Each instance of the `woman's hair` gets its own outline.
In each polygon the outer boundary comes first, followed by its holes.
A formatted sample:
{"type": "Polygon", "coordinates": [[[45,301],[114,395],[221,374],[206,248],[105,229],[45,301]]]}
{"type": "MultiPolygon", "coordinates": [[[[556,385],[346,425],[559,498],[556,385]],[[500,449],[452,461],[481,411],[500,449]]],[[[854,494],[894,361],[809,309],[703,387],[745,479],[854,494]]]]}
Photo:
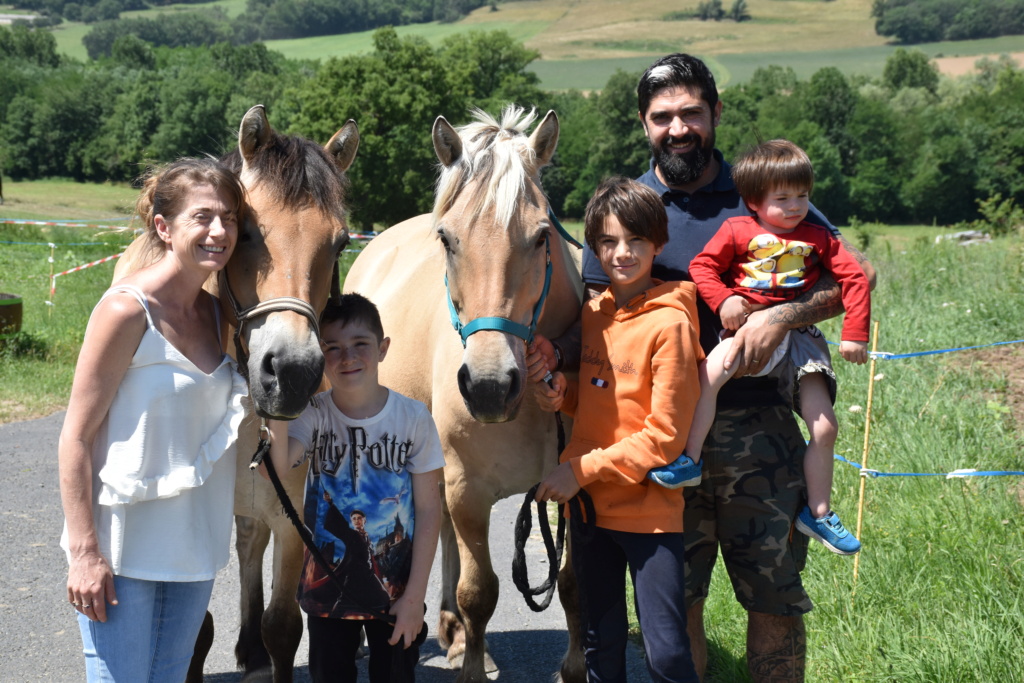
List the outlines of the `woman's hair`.
{"type": "Polygon", "coordinates": [[[245,191],[235,175],[224,165],[212,157],[197,158],[182,158],[161,168],[152,169],[142,178],[142,190],[136,202],[136,216],[143,225],[142,239],[150,253],[162,252],[166,247],[157,234],[154,219],[155,215],[161,215],[169,222],[173,221],[184,209],[192,190],[198,186],[207,185],[225,194],[235,209],[238,225],[243,225],[246,211],[245,191]]]}
{"type": "Polygon", "coordinates": [[[739,157],[732,168],[732,177],[739,193],[746,203],[761,203],[771,191],[780,188],[811,191],[814,183],[813,167],[806,153],[798,146],[788,140],[774,139],[754,146],[739,157]]]}
{"type": "Polygon", "coordinates": [[[668,240],[667,215],[661,197],[651,188],[637,181],[620,176],[613,176],[601,182],[587,206],[585,212],[585,241],[592,251],[597,252],[597,240],[603,231],[606,218],[610,215],[614,215],[622,225],[634,235],[650,240],[657,247],[662,247],[668,240]]]}

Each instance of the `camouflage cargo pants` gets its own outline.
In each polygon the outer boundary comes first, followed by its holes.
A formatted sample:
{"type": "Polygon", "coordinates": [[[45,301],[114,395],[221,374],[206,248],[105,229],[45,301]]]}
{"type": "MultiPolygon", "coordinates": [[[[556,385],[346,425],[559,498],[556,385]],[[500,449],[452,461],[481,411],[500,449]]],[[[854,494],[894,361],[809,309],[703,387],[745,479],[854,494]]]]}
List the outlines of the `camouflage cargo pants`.
{"type": "Polygon", "coordinates": [[[812,603],[803,588],[800,575],[806,560],[808,537],[794,530],[793,521],[807,501],[802,462],[806,446],[792,412],[785,406],[767,406],[755,408],[720,411],[703,449],[704,478],[700,486],[685,489],[684,533],[686,546],[686,608],[706,598],[719,547],[737,599],[745,610],[792,617],[812,610],[812,603]]]}

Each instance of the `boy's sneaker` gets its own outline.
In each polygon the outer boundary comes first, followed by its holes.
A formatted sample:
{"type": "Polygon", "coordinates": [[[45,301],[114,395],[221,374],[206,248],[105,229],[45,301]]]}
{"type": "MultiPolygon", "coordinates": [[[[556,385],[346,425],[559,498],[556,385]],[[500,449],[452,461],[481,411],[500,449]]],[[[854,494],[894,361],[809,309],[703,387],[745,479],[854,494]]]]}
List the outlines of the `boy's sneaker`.
{"type": "Polygon", "coordinates": [[[842,555],[854,555],[861,549],[861,542],[844,526],[835,512],[830,510],[823,518],[816,519],[808,506],[805,506],[796,519],[795,524],[799,531],[820,542],[833,552],[842,555]]]}
{"type": "Polygon", "coordinates": [[[667,465],[651,469],[647,474],[647,478],[666,488],[675,489],[687,486],[697,486],[701,481],[702,477],[701,464],[695,462],[684,453],[673,462],[667,465]]]}

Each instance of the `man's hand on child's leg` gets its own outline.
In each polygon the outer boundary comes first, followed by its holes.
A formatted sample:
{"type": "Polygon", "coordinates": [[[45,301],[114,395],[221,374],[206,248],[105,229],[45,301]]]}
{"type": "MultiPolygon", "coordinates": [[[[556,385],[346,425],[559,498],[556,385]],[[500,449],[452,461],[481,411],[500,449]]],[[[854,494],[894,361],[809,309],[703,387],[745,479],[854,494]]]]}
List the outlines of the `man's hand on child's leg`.
{"type": "Polygon", "coordinates": [[[416,600],[411,596],[403,595],[390,607],[390,613],[396,617],[396,623],[391,637],[388,641],[390,645],[397,645],[402,638],[404,648],[408,649],[417,638],[424,624],[424,605],[422,600],[416,600]]]}
{"type": "Polygon", "coordinates": [[[772,354],[785,337],[788,328],[784,322],[778,319],[776,311],[780,306],[776,306],[752,312],[745,323],[737,332],[729,352],[723,364],[728,370],[735,366],[734,377],[740,377],[750,374],[756,374],[770,359],[772,354]]]}
{"type": "Polygon", "coordinates": [[[566,462],[557,466],[539,485],[535,500],[543,502],[550,500],[560,504],[566,503],[578,493],[581,487],[576,479],[575,474],[570,463],[566,462]]]}

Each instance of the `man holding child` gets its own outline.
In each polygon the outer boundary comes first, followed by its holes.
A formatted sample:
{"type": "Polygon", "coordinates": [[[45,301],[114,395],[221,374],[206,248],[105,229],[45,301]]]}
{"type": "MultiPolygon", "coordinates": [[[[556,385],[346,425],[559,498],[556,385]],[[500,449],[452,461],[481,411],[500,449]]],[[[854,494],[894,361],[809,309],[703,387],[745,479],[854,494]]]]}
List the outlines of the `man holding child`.
{"type": "MultiPolygon", "coordinates": [[[[686,626],[696,672],[702,678],[707,667],[707,643],[703,623],[703,608],[719,548],[729,573],[736,597],[748,614],[747,663],[754,682],[803,681],[807,639],[802,616],[812,608],[800,577],[806,558],[808,537],[793,531],[794,522],[807,501],[802,468],[805,443],[792,412],[792,388],[770,376],[756,377],[789,331],[811,325],[843,312],[840,288],[826,271],[815,286],[792,301],[753,311],[735,333],[726,365],[736,365],[735,379],[724,386],[719,395],[717,416],[703,448],[703,479],[698,486],[684,489],[686,626]]],[[[714,79],[704,62],[685,54],[671,54],[657,61],[642,75],[638,87],[639,116],[652,151],[651,169],[637,180],[657,192],[667,212],[669,239],[654,259],[651,275],[660,281],[689,280],[688,266],[728,218],[750,215],[731,178],[731,168],[715,145],[715,130],[723,113],[714,79]]],[[[584,251],[583,276],[590,298],[600,295],[610,282],[593,250],[584,251]]],[[[721,328],[717,315],[702,301],[698,301],[701,346],[706,354],[716,346],[721,328]]],[[[813,206],[805,220],[833,231],[861,266],[873,287],[874,269],[813,206]]],[[[533,380],[542,376],[558,354],[542,342],[528,359],[533,380]]],[[[578,341],[567,335],[556,343],[571,365],[578,356],[578,341]]]]}

